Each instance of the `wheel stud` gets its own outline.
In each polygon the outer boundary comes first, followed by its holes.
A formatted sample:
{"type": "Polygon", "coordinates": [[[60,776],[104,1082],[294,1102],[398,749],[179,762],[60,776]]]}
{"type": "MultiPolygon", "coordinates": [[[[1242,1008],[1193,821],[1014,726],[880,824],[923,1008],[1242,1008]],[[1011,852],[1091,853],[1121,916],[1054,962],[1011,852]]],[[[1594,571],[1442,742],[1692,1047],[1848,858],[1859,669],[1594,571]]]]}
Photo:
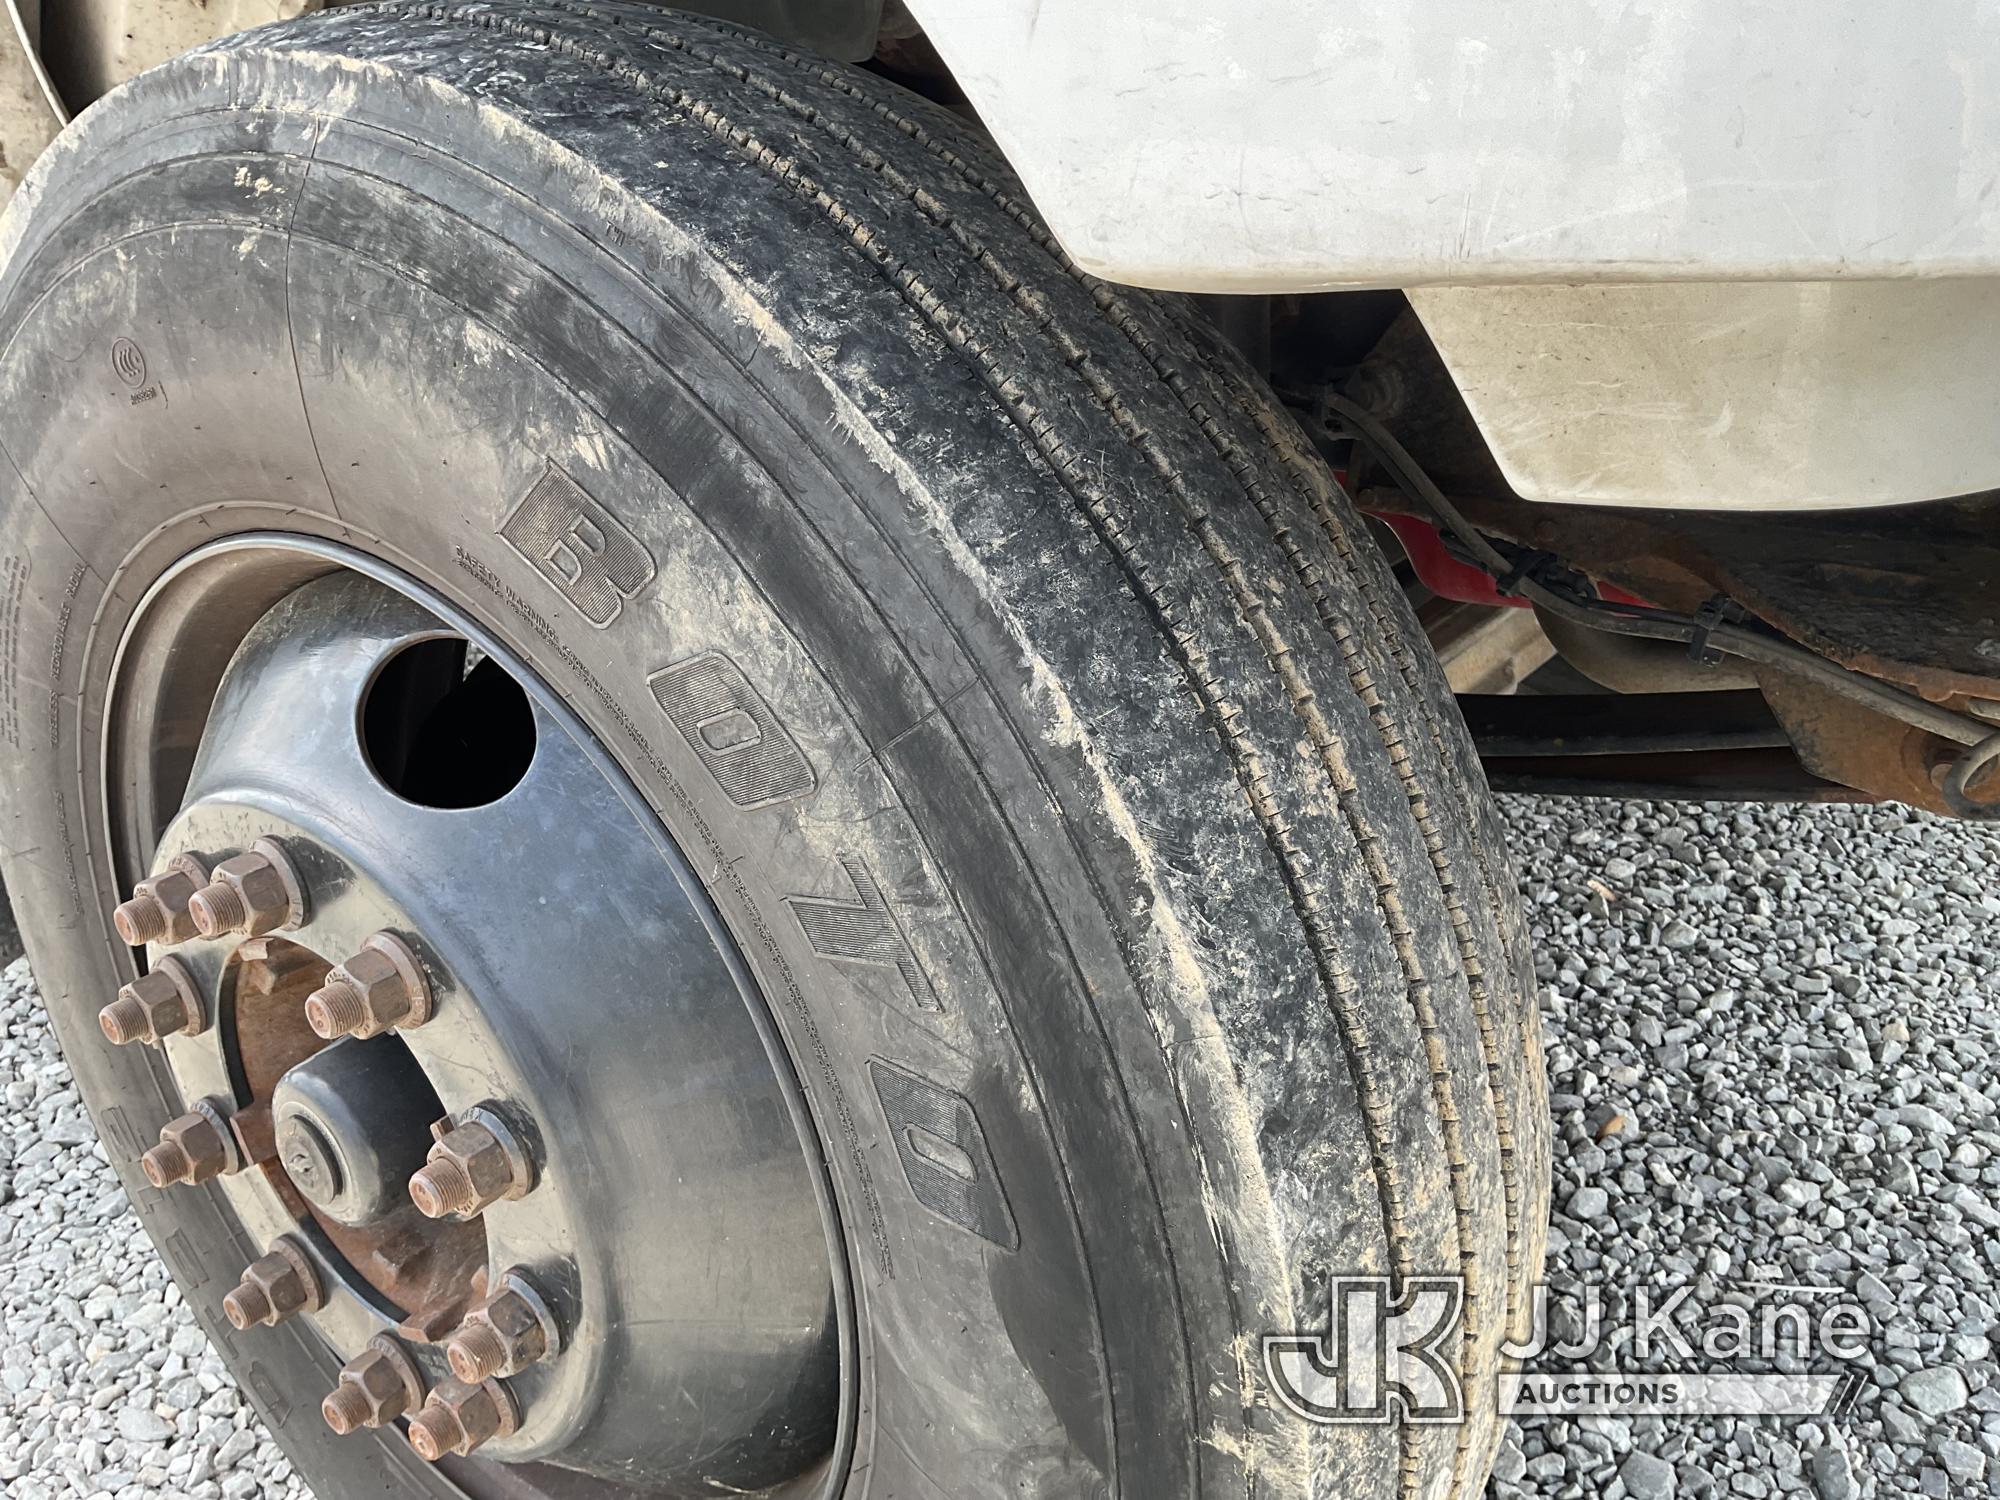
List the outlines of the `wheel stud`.
{"type": "Polygon", "coordinates": [[[156,943],[176,944],[188,941],[199,934],[190,911],[190,901],[208,880],[206,867],[189,855],[176,858],[166,872],[137,881],[132,898],[115,907],[111,921],[121,941],[134,948],[156,943]]]}
{"type": "Polygon", "coordinates": [[[259,839],[248,852],[225,860],[214,869],[210,882],[189,899],[189,912],[199,936],[210,940],[233,935],[255,937],[298,924],[304,916],[302,886],[281,849],[270,839],[259,839]]]}
{"type": "Polygon", "coordinates": [[[190,1112],[167,1123],[161,1130],[159,1143],[142,1154],[141,1169],[156,1190],[176,1185],[195,1185],[224,1174],[240,1170],[245,1163],[241,1145],[220,1108],[212,1101],[200,1100],[190,1112]]]}
{"type": "Polygon", "coordinates": [[[137,1042],[154,1047],[167,1036],[179,1034],[197,1035],[207,1027],[207,1013],[193,976],[176,957],[164,957],[152,971],[121,989],[116,1000],[99,1012],[99,1023],[105,1037],[116,1046],[137,1042]]]}
{"type": "Polygon", "coordinates": [[[321,1409],[326,1423],[337,1435],[345,1436],[359,1428],[379,1428],[422,1405],[427,1387],[419,1366],[395,1339],[380,1334],[340,1370],[338,1383],[323,1401],[321,1409]]]}
{"type": "Polygon", "coordinates": [[[432,1011],[432,996],[421,965],[407,944],[391,933],[380,931],[366,940],[360,952],[331,970],[322,986],[307,999],[305,1013],[314,1033],[330,1041],[346,1035],[361,1039],[375,1036],[395,1027],[412,1028],[429,1019],[432,1011]]]}
{"type": "Polygon", "coordinates": [[[510,1435],[518,1428],[519,1416],[513,1396],[497,1381],[490,1379],[475,1385],[453,1380],[442,1383],[431,1392],[422,1409],[409,1421],[408,1440],[413,1450],[426,1462],[435,1462],[447,1454],[467,1456],[490,1439],[510,1435]]]}
{"type": "Polygon", "coordinates": [[[301,1243],[289,1235],[274,1241],[268,1253],[246,1267],[238,1286],[223,1298],[223,1310],[232,1327],[241,1332],[253,1326],[276,1326],[301,1311],[316,1311],[324,1305],[324,1287],[320,1276],[301,1243]]]}
{"type": "Polygon", "coordinates": [[[475,1107],[461,1122],[441,1121],[432,1127],[434,1141],[424,1166],[409,1179],[409,1197],[421,1213],[432,1219],[452,1216],[462,1219],[475,1217],[498,1200],[523,1196],[532,1185],[532,1164],[516,1136],[488,1106],[475,1107]]]}
{"type": "Polygon", "coordinates": [[[514,1269],[503,1276],[500,1290],[472,1312],[446,1343],[445,1355],[455,1378],[470,1385],[497,1376],[513,1376],[555,1351],[558,1331],[550,1306],[523,1273],[514,1269]]]}

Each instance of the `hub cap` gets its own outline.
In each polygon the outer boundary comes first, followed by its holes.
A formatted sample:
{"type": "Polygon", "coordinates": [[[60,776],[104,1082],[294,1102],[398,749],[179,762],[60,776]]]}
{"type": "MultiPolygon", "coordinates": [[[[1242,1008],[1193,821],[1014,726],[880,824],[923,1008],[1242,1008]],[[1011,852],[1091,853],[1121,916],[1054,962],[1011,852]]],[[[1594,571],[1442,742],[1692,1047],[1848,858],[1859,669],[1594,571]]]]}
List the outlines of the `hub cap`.
{"type": "MultiPolygon", "coordinates": [[[[643,803],[575,723],[516,667],[468,643],[417,600],[353,571],[333,571],[293,588],[249,628],[216,687],[178,808],[165,816],[119,930],[146,939],[147,975],[106,1008],[107,1040],[157,1046],[189,1109],[146,1160],[157,1182],[212,1182],[266,1254],[232,1295],[250,1322],[308,1319],[347,1366],[326,1410],[337,1432],[401,1423],[421,1456],[475,1453],[482,1463],[540,1463],[689,1495],[808,1487],[834,1450],[841,1403],[840,1306],[828,1212],[801,1135],[802,1109],[756,1018],[759,999],[687,866],[643,803]]],[[[125,736],[186,718],[157,689],[125,736]]],[[[167,795],[135,773],[132,824],[167,795]]],[[[166,620],[199,618],[166,597],[166,620]]]]}

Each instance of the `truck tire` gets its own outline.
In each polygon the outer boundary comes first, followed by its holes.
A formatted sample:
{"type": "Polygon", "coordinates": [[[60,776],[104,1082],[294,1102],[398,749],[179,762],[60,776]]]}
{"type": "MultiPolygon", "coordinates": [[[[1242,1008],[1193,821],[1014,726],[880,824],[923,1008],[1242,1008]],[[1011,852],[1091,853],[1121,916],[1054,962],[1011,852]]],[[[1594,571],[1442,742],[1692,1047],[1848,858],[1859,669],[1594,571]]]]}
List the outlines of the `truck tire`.
{"type": "MultiPolygon", "coordinates": [[[[1469,1497],[1480,1493],[1502,1430],[1495,1400],[1504,1334],[1524,1331],[1548,1210],[1546,1090],[1516,890],[1478,763],[1412,614],[1337,484],[1272,396],[1184,301],[1098,282],[1071,264],[993,152],[956,118],[877,79],[722,24],[597,0],[391,1],[233,36],[147,75],[92,110],[39,164],[0,230],[0,734],[14,768],[4,789],[5,880],[77,1083],[153,1237],[247,1392],[318,1494],[585,1494],[544,1466],[413,1466],[394,1431],[334,1438],[314,1408],[339,1357],[307,1321],[237,1332],[214,1314],[242,1241],[212,1187],[154,1190],[133,1168],[140,1147],[183,1103],[149,1059],[106,1048],[91,1019],[135,963],[105,919],[171,810],[121,806],[119,644],[162,577],[229,540],[300,537],[356,557],[488,631],[595,739],[682,851],[764,997],[811,1122],[850,1293],[838,1423],[811,1492],[842,1496],[1469,1497]],[[1464,1302],[1441,1348],[1463,1387],[1461,1422],[1309,1422],[1271,1385],[1262,1339],[1325,1329],[1333,1278],[1454,1278],[1464,1302]],[[730,704],[738,740],[703,739],[662,684],[693,662],[730,704]]],[[[252,626],[218,617],[208,649],[222,662],[252,626]]],[[[189,756],[203,727],[166,716],[155,727],[189,756]]]]}

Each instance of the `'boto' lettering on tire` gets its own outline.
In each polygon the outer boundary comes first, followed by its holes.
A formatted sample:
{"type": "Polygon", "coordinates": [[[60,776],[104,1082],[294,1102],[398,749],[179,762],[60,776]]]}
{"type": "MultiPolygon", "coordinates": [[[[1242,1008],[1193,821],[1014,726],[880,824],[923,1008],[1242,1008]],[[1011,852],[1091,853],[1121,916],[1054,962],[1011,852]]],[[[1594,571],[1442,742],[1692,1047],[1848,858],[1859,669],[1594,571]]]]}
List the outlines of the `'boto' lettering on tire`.
{"type": "MultiPolygon", "coordinates": [[[[811,794],[819,777],[795,740],[744,672],[728,656],[712,650],[672,664],[647,677],[648,690],[723,794],[739,809],[756,810],[811,794]]],[[[869,1062],[871,1079],[908,1185],[919,1203],[953,1224],[1011,1252],[1019,1247],[1019,1232],[972,1105],[965,1098],[884,1060],[869,1062]]],[[[543,476],[501,524],[499,535],[594,626],[606,629],[658,570],[644,544],[552,461],[543,476]]],[[[815,954],[829,961],[891,973],[907,999],[924,1012],[941,1013],[943,1005],[878,882],[860,858],[842,854],[839,862],[855,893],[852,898],[798,895],[785,900],[815,954]]]]}
{"type": "Polygon", "coordinates": [[[662,669],[647,680],[654,698],[730,801],[746,811],[809,795],[817,787],[817,777],[809,761],[740,668],[726,656],[712,651],[662,669]]]}
{"type": "Polygon", "coordinates": [[[983,1133],[968,1100],[877,1058],[869,1062],[870,1074],[912,1193],[922,1205],[962,1228],[1010,1251],[1019,1248],[1019,1234],[983,1133]]]}
{"type": "Polygon", "coordinates": [[[842,854],[840,862],[856,892],[856,900],[801,896],[788,897],[786,901],[816,954],[833,961],[895,972],[910,1000],[925,1011],[938,1012],[944,1008],[874,877],[857,857],[842,854]]]}
{"type": "Polygon", "coordinates": [[[630,600],[656,576],[656,564],[644,544],[552,461],[539,481],[507,517],[499,531],[500,537],[555,587],[589,623],[600,630],[609,626],[630,600]]]}

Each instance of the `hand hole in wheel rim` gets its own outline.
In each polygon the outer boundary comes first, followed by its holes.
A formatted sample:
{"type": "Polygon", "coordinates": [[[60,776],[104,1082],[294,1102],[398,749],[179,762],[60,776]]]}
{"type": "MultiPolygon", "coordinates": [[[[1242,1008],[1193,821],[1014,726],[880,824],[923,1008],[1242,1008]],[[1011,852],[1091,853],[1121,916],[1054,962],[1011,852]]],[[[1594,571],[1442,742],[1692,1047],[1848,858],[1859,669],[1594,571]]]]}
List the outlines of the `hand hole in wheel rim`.
{"type": "Polygon", "coordinates": [[[520,783],[532,762],[536,746],[534,715],[525,690],[495,661],[456,636],[418,642],[395,655],[370,687],[359,724],[363,749],[374,772],[393,793],[416,805],[442,809],[466,809],[494,803],[520,783]]]}
{"type": "MultiPolygon", "coordinates": [[[[525,1018],[569,1015],[564,996],[592,997],[559,1053],[601,1032],[611,1051],[581,1068],[604,1091],[608,1074],[662,1052],[654,1083],[677,1057],[703,1057],[682,1091],[726,1089],[739,1112],[753,1081],[765,1116],[785,1124],[793,1233],[769,1234],[734,1260],[793,1255],[788,1343],[757,1358],[796,1373],[731,1394],[728,1369],[688,1368],[679,1384],[723,1378],[725,1400],[782,1407],[783,1429],[754,1421],[728,1456],[757,1487],[802,1494],[837,1481],[836,1435],[851,1419],[844,1376],[851,1304],[840,1283],[838,1226],[804,1146],[811,1129],[753,983],[692,870],[583,725],[522,666],[501,675],[523,688],[536,729],[512,792],[461,812],[427,807],[389,786],[367,740],[368,701],[399,657],[432,646],[457,682],[510,661],[506,646],[413,582],[353,551],[301,538],[252,533],[184,557],[144,595],[115,657],[121,666],[183,659],[188,621],[212,620],[216,600],[238,603],[229,638],[201,655],[226,667],[193,683],[133,683],[115,668],[107,703],[107,742],[111,825],[139,832],[157,815],[163,831],[136,852],[135,868],[192,849],[220,854],[265,833],[284,845],[309,890],[298,945],[346,959],[375,928],[411,932],[441,998],[438,1014],[409,1037],[450,1111],[479,1102],[466,1080],[503,1057],[555,1056],[548,1040],[488,1052],[478,1070],[463,1049],[476,1031],[495,1038],[525,1018]],[[544,905],[532,898],[581,849],[600,865],[619,848],[630,865],[614,878],[572,881],[560,923],[620,935],[602,948],[624,965],[617,983],[578,981],[589,954],[546,939],[544,905]],[[671,1047],[608,1021],[624,1000],[652,996],[671,974],[683,995],[698,977],[712,1008],[670,1007],[676,1028],[709,1014],[729,1032],[674,1031],[671,1047]],[[147,723],[204,724],[191,772],[142,731],[147,723]],[[537,849],[529,888],[480,892],[523,866],[479,856],[494,847],[537,849]],[[603,902],[648,908],[631,921],[589,916],[603,902]],[[680,959],[640,960],[672,930],[680,959]],[[132,686],[140,687],[137,720],[119,712],[132,686]],[[536,968],[543,956],[565,966],[566,983],[536,968]],[[736,1061],[721,1068],[701,1050],[723,1048],[736,1061]]],[[[546,1494],[581,1492],[613,1471],[619,1484],[661,1482],[677,1460],[654,1431],[617,1418],[586,1420],[599,1403],[638,1394],[651,1414],[656,1370],[603,1380],[562,1376],[574,1361],[628,1360],[627,1332],[644,1332],[640,1358],[690,1341],[697,1361],[715,1338],[715,1299],[633,1312],[651,1289],[621,1286],[608,1304],[599,1293],[623,1266],[657,1264],[663,1236],[644,1235],[645,1253],[601,1254],[562,1227],[587,1225],[589,1240],[616,1234],[637,1209],[584,1211],[570,1201],[599,1175],[554,1159],[587,1145],[592,1161],[654,1126],[630,1120],[562,1131],[533,1198],[485,1213],[491,1272],[518,1263],[554,1278],[566,1315],[591,1318],[558,1357],[510,1378],[540,1430],[482,1450],[456,1480],[500,1480],[546,1494]],[[560,1250],[556,1263],[516,1252],[539,1232],[560,1250]],[[580,1295],[620,1312],[615,1325],[575,1301],[580,1295]]],[[[535,1118],[571,1103],[521,1071],[493,1097],[535,1118]]],[[[699,1185],[705,1207],[687,1232],[711,1235],[706,1210],[765,1201],[755,1182],[735,1198],[686,1171],[671,1178],[681,1194],[699,1185]]],[[[292,1200],[279,1230],[300,1231],[324,1263],[340,1253],[339,1236],[292,1200]]],[[[225,1181],[232,1206],[242,1212],[249,1179],[295,1201],[260,1171],[225,1181]]],[[[699,1129],[658,1122],[689,1162],[699,1129]]],[[[339,1327],[359,1326],[352,1297],[329,1308],[339,1327]]],[[[704,1251],[673,1271],[683,1281],[717,1262],[704,1251]]],[[[388,1311],[381,1286],[371,1286],[374,1311],[388,1311]]],[[[240,1064],[224,1093],[244,1094],[240,1064]]],[[[435,711],[451,687],[419,701],[435,711]]]]}

